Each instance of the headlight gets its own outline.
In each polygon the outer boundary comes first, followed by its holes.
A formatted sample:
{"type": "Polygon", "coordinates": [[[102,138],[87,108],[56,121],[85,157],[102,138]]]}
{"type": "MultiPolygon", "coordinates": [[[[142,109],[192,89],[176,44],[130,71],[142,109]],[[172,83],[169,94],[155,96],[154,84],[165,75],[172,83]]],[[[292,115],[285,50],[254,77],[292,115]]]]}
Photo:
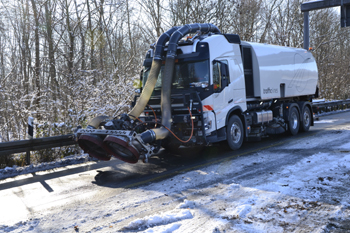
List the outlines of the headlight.
{"type": "Polygon", "coordinates": [[[212,125],[212,120],[210,119],[209,118],[207,113],[204,113],[203,115],[204,129],[207,130],[211,129],[212,125]]]}

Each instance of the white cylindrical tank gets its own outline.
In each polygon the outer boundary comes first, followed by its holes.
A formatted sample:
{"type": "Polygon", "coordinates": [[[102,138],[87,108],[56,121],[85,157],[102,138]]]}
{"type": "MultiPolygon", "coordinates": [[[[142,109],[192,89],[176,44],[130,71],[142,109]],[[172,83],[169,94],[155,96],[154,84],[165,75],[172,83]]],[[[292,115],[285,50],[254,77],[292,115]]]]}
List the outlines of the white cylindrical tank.
{"type": "Polygon", "coordinates": [[[318,74],[316,62],[312,54],[304,49],[287,47],[272,45],[247,42],[242,42],[242,46],[251,47],[253,74],[254,97],[262,99],[267,99],[311,95],[315,94],[318,78],[318,74]]]}

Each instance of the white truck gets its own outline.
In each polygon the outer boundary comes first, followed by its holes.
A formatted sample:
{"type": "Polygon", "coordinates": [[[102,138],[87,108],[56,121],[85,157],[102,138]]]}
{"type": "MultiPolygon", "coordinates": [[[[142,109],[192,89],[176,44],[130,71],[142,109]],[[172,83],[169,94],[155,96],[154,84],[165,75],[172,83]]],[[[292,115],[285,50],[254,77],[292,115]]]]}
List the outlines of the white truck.
{"type": "Polygon", "coordinates": [[[318,95],[318,73],[315,60],[310,52],[303,49],[240,41],[238,34],[221,34],[215,26],[210,24],[192,24],[169,30],[146,54],[141,77],[142,87],[141,97],[136,97],[131,112],[116,118],[101,117],[95,118],[87,129],[81,129],[77,134],[79,145],[92,156],[107,160],[113,155],[127,162],[136,163],[140,157],[145,160],[162,147],[172,149],[181,146],[207,145],[225,140],[232,150],[239,149],[244,141],[260,139],[263,135],[285,133],[295,135],[300,131],[308,131],[313,124],[312,99],[318,95]],[[195,33],[194,37],[188,34],[195,33]]]}

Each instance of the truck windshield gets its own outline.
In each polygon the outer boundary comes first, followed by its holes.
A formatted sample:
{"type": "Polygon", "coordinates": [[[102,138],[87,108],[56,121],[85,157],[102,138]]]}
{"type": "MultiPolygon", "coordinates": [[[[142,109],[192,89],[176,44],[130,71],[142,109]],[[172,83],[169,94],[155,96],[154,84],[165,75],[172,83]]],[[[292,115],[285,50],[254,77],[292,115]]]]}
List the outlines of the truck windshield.
{"type": "MultiPolygon", "coordinates": [[[[172,84],[172,89],[182,89],[192,87],[207,87],[209,84],[209,63],[207,59],[203,61],[178,63],[175,64],[173,77],[172,84]]],[[[155,90],[161,90],[161,84],[162,76],[164,73],[164,65],[163,65],[159,74],[155,88],[155,90]]],[[[142,82],[144,87],[147,80],[150,71],[150,67],[145,67],[144,69],[142,82]]]]}

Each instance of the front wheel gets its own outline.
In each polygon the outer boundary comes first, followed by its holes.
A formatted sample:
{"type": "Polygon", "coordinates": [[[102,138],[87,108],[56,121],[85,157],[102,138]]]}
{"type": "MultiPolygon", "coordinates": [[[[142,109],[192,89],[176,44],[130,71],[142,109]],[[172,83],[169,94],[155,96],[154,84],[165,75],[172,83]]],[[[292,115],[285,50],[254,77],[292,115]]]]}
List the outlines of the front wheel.
{"type": "Polygon", "coordinates": [[[236,150],[240,148],[242,146],[244,135],[243,125],[241,120],[237,115],[233,115],[229,120],[227,128],[227,142],[229,146],[232,150],[236,150]]]}
{"type": "Polygon", "coordinates": [[[290,111],[288,126],[289,126],[289,133],[294,136],[295,135],[298,133],[300,125],[299,117],[299,113],[296,107],[293,107],[290,111]]]}

